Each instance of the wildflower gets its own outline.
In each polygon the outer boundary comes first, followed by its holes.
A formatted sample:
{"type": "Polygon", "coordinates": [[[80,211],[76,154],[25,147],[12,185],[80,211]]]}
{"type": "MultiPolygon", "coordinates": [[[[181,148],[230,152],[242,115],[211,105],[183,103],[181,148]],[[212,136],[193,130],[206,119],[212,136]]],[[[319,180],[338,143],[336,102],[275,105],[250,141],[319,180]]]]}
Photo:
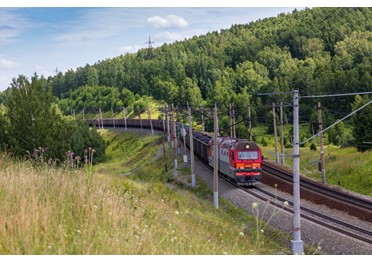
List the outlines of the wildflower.
{"type": "Polygon", "coordinates": [[[264,233],[264,230],[263,229],[259,230],[262,232],[260,233],[264,233]]]}
{"type": "Polygon", "coordinates": [[[289,205],[288,201],[284,201],[284,207],[288,207],[289,205]]]}
{"type": "Polygon", "coordinates": [[[175,214],[179,215],[179,211],[175,211],[175,214]]]}
{"type": "Polygon", "coordinates": [[[244,233],[242,232],[239,233],[240,236],[244,236],[244,233]]]}
{"type": "Polygon", "coordinates": [[[255,202],[253,203],[252,204],[252,208],[256,209],[258,206],[259,205],[255,202]]]}

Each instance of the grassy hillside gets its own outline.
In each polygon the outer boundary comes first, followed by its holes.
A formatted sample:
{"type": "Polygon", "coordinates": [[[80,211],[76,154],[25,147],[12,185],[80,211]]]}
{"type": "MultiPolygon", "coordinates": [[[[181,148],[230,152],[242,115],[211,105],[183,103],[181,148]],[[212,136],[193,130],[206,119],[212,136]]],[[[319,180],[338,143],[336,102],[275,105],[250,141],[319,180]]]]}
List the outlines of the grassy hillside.
{"type": "MultiPolygon", "coordinates": [[[[0,254],[266,254],[289,253],[288,247],[289,237],[279,233],[266,226],[256,217],[252,217],[221,199],[219,210],[213,208],[212,192],[205,187],[201,181],[197,181],[198,189],[190,189],[187,184],[189,175],[182,174],[188,171],[186,167],[179,174],[181,179],[175,180],[171,171],[165,172],[162,149],[162,137],[130,133],[120,134],[105,130],[102,134],[107,142],[107,153],[108,161],[91,169],[87,167],[80,170],[67,170],[42,166],[31,166],[28,162],[18,163],[3,155],[0,159],[0,248],[0,254]]],[[[171,157],[165,161],[170,167],[171,157]]]]}

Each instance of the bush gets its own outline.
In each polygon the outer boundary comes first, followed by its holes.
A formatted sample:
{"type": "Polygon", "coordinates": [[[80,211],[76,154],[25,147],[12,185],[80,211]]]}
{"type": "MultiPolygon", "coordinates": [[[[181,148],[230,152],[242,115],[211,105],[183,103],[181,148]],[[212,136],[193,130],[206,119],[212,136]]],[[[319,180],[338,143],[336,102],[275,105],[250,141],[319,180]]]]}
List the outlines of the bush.
{"type": "Polygon", "coordinates": [[[316,143],[311,143],[310,148],[310,150],[316,151],[317,149],[317,148],[315,144],[316,143]]]}
{"type": "Polygon", "coordinates": [[[261,143],[263,146],[267,146],[267,143],[265,139],[264,140],[264,136],[261,141],[261,143]]]}
{"type": "Polygon", "coordinates": [[[289,143],[287,143],[286,145],[285,143],[285,148],[293,148],[293,145],[289,143]]]}

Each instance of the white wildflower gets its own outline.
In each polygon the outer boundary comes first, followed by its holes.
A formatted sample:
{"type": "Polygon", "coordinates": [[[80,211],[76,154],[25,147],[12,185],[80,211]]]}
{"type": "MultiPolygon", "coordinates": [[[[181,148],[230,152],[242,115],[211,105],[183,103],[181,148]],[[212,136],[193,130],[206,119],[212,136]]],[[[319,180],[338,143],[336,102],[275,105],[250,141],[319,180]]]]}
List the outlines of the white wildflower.
{"type": "Polygon", "coordinates": [[[252,208],[256,209],[258,206],[259,205],[255,202],[253,203],[252,204],[252,208]]]}
{"type": "Polygon", "coordinates": [[[284,207],[288,207],[289,205],[288,201],[284,201],[284,207]]]}
{"type": "Polygon", "coordinates": [[[240,236],[244,236],[244,233],[242,232],[239,233],[240,236]]]}

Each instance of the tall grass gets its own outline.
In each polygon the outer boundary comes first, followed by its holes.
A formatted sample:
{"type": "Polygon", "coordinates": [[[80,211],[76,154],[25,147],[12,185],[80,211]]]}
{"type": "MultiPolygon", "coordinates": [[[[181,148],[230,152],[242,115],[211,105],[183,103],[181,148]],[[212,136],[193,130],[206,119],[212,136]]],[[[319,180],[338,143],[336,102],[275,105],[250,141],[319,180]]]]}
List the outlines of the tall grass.
{"type": "MultiPolygon", "coordinates": [[[[103,135],[109,145],[107,151],[110,161],[93,168],[93,172],[71,171],[51,167],[33,166],[28,162],[18,163],[10,160],[5,156],[1,157],[0,174],[0,254],[273,254],[279,252],[289,253],[287,238],[275,231],[258,232],[255,219],[223,200],[218,211],[213,207],[210,192],[203,185],[202,181],[198,181],[198,188],[193,190],[179,184],[169,173],[164,172],[161,138],[156,136],[144,138],[145,135],[111,133],[105,131],[103,135]],[[261,236],[257,245],[257,233],[261,236]]],[[[173,162],[171,158],[165,161],[173,162]]]]}

